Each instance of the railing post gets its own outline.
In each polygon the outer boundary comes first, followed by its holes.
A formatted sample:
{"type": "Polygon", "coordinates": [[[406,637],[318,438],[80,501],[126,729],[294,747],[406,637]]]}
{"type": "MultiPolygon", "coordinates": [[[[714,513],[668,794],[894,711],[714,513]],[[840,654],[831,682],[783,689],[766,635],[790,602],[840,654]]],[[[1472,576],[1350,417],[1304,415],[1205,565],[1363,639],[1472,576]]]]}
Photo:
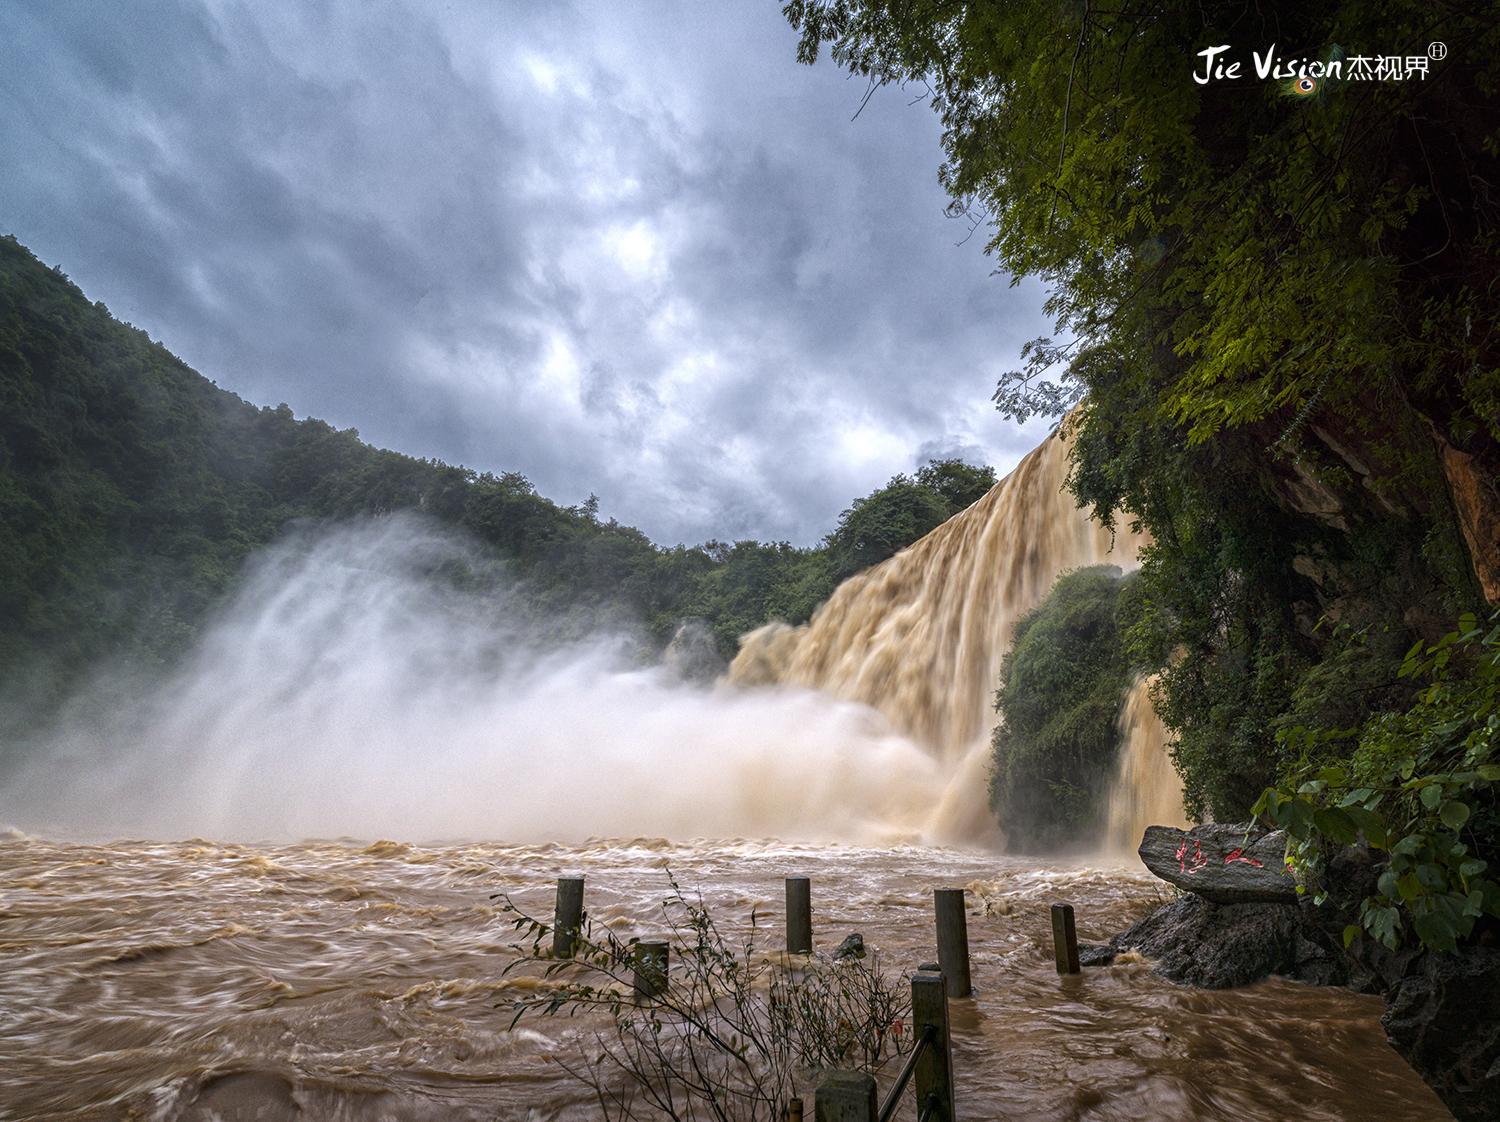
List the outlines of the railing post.
{"type": "Polygon", "coordinates": [[[1057,973],[1064,975],[1081,973],[1073,906],[1066,904],[1053,904],[1051,908],[1051,916],[1056,966],[1057,973]]]}
{"type": "Polygon", "coordinates": [[[573,956],[582,924],[584,879],[580,878],[559,878],[557,882],[553,947],[553,955],[557,958],[569,958],[573,956]]]}
{"type": "Polygon", "coordinates": [[[876,1122],[876,1080],[866,1072],[837,1071],[828,1072],[816,1089],[814,1114],[815,1122],[876,1122]]]}
{"type": "Polygon", "coordinates": [[[633,986],[635,996],[638,1001],[653,998],[665,992],[668,984],[668,944],[664,942],[637,942],[635,946],[633,986]]]}
{"type": "Polygon", "coordinates": [[[934,889],[938,957],[941,971],[947,982],[947,993],[950,998],[963,998],[971,996],[970,959],[966,926],[965,889],[934,889]]]}
{"type": "Polygon", "coordinates": [[[931,1041],[918,1059],[914,1074],[917,1115],[935,1122],[954,1122],[951,1040],[949,1031],[948,998],[945,976],[940,973],[919,972],[912,977],[913,1038],[919,1040],[928,1026],[932,1027],[931,1041]]]}
{"type": "Polygon", "coordinates": [[[786,908],[787,952],[793,954],[811,954],[813,950],[810,893],[810,879],[805,877],[790,877],[785,880],[786,908]]]}

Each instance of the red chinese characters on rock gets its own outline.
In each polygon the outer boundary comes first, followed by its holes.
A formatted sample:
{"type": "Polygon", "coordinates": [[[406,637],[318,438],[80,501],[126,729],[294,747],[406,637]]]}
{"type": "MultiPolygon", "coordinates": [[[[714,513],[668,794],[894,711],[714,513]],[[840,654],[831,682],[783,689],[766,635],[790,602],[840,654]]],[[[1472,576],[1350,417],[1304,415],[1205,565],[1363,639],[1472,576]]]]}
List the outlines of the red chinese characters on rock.
{"type": "MultiPolygon", "coordinates": [[[[1187,875],[1196,874],[1209,865],[1209,858],[1204,854],[1201,841],[1193,839],[1190,853],[1188,839],[1184,838],[1174,854],[1179,862],[1179,871],[1187,875]]],[[[1236,847],[1224,855],[1223,863],[1227,865],[1236,861],[1258,868],[1264,867],[1262,862],[1245,854],[1242,847],[1236,847]]]]}
{"type": "Polygon", "coordinates": [[[1236,848],[1227,853],[1224,859],[1224,864],[1228,865],[1232,862],[1242,862],[1257,868],[1264,868],[1263,863],[1256,859],[1245,855],[1241,846],[1236,848]]]}
{"type": "Polygon", "coordinates": [[[1188,841],[1185,837],[1175,854],[1179,862],[1179,870],[1185,874],[1196,874],[1208,865],[1208,858],[1203,854],[1201,841],[1194,840],[1192,853],[1190,857],[1188,841]]]}

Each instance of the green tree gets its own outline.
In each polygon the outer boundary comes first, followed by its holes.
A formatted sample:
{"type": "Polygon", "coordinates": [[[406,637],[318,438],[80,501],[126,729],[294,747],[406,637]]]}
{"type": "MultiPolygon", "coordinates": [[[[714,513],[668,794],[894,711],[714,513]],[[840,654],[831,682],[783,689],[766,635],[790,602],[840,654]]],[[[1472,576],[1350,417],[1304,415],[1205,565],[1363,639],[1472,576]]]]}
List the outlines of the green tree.
{"type": "Polygon", "coordinates": [[[991,804],[1014,850],[1033,852],[1092,846],[1099,835],[1100,813],[1117,752],[1119,711],[1132,677],[1121,624],[1133,609],[1133,597],[1126,592],[1131,582],[1114,566],[1099,566],[1061,575],[1043,603],[1016,623],[1012,645],[1003,661],[996,706],[1000,718],[992,738],[991,804]]]}
{"type": "Polygon", "coordinates": [[[825,539],[835,584],[861,570],[880,563],[928,533],[982,497],[996,483],[993,468],[972,466],[956,459],[928,462],[912,478],[898,473],[884,486],[856,501],[840,515],[836,529],[825,539]]]}

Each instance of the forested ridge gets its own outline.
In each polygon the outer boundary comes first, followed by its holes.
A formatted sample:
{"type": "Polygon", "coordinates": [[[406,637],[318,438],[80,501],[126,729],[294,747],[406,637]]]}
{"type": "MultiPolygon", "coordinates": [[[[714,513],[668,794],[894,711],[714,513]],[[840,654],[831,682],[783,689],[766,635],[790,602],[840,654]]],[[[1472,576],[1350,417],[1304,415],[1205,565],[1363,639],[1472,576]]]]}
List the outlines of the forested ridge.
{"type": "Polygon", "coordinates": [[[145,333],[115,320],[102,304],[90,303],[59,268],[48,268],[12,237],[0,238],[0,689],[47,710],[101,657],[125,659],[138,669],[167,664],[184,650],[212,608],[232,589],[246,557],[298,520],[335,520],[412,509],[462,531],[522,582],[528,600],[559,638],[603,620],[639,632],[644,656],[662,648],[683,619],[704,619],[724,655],[732,654],[737,636],[773,618],[804,621],[841,578],[886,558],[981,496],[994,482],[994,472],[955,461],[933,462],[853,503],[824,542],[812,548],[752,541],[658,548],[638,529],[599,516],[594,502],[565,507],[543,497],[522,474],[481,472],[372,447],[355,432],[296,417],[287,405],[257,408],[195,372],[145,333]]]}

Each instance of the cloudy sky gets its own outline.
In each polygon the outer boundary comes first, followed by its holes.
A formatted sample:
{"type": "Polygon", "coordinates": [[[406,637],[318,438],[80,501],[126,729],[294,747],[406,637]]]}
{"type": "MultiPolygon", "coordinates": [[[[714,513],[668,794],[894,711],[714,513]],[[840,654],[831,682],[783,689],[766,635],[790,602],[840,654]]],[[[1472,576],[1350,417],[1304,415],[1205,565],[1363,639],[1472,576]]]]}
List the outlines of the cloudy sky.
{"type": "Polygon", "coordinates": [[[390,448],[488,470],[519,470],[564,504],[598,493],[602,510],[666,543],[749,536],[813,543],[853,498],[935,456],[957,454],[1006,469],[1041,435],[1004,422],[988,402],[998,373],[1016,365],[1021,342],[1047,330],[1037,286],[1009,287],[961,224],[943,215],[938,122],[912,92],[881,90],[853,122],[865,88],[830,64],[801,68],[777,0],[546,3],[516,0],[253,0],[20,0],[0,5],[0,227],[222,386],[260,405],[284,402],[390,448]]]}

